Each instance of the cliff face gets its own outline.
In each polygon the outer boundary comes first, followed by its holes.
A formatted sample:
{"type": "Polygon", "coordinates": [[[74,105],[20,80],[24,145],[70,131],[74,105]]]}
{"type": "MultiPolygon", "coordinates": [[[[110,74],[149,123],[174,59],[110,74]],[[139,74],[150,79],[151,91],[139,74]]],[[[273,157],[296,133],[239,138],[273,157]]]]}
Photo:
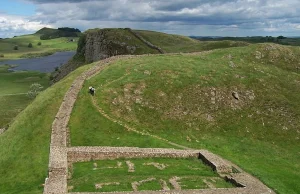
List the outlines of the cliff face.
{"type": "Polygon", "coordinates": [[[77,52],[73,59],[63,66],[57,71],[52,73],[52,82],[57,82],[69,73],[74,70],[81,65],[101,60],[112,56],[119,55],[128,55],[151,54],[158,54],[162,52],[154,46],[150,45],[142,39],[137,36],[129,29],[118,29],[97,29],[89,30],[83,34],[78,41],[78,45],[77,52]]]}
{"type": "Polygon", "coordinates": [[[117,55],[140,54],[153,53],[151,54],[159,53],[159,51],[155,49],[150,47],[142,41],[136,37],[127,29],[101,29],[99,30],[91,30],[85,33],[83,37],[82,44],[78,47],[78,51],[84,58],[86,63],[88,63],[104,59],[113,56],[117,55]]]}

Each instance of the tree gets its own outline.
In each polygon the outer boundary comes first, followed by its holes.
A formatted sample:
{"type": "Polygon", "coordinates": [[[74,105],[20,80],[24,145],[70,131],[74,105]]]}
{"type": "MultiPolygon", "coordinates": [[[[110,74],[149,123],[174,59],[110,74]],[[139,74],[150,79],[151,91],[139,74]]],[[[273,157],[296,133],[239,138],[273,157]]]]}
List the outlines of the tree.
{"type": "Polygon", "coordinates": [[[41,84],[37,83],[33,83],[30,87],[30,89],[27,93],[27,95],[28,97],[33,99],[34,98],[42,91],[43,87],[41,84]]]}
{"type": "Polygon", "coordinates": [[[32,43],[29,43],[28,46],[28,48],[32,48],[33,47],[32,43]]]}
{"type": "Polygon", "coordinates": [[[282,36],[278,36],[277,39],[285,39],[287,37],[285,37],[281,35],[282,36]]]}
{"type": "Polygon", "coordinates": [[[18,45],[15,45],[13,49],[16,50],[18,50],[18,45]]]}
{"type": "Polygon", "coordinates": [[[43,44],[40,42],[39,41],[37,45],[40,46],[43,44]]]}

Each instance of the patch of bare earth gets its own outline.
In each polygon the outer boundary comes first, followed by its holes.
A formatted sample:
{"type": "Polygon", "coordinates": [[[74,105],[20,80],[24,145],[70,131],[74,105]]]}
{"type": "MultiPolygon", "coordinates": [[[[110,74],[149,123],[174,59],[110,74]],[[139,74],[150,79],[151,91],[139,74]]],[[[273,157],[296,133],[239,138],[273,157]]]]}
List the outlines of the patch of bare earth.
{"type": "Polygon", "coordinates": [[[5,132],[6,129],[4,128],[0,128],[0,135],[5,132]]]}
{"type": "Polygon", "coordinates": [[[205,179],[203,179],[203,181],[208,187],[209,188],[215,188],[215,186],[210,182],[205,179]]]}
{"type": "Polygon", "coordinates": [[[135,172],[135,168],[134,163],[133,163],[130,161],[126,161],[126,165],[128,166],[128,172],[135,172]]]}
{"type": "Polygon", "coordinates": [[[167,191],[171,190],[168,186],[166,181],[161,179],[159,181],[161,185],[163,191],[167,191]]]}
{"type": "Polygon", "coordinates": [[[142,165],[149,166],[153,166],[160,170],[164,170],[167,166],[168,165],[153,162],[149,163],[145,163],[142,165]]]}
{"type": "Polygon", "coordinates": [[[181,187],[178,181],[182,179],[179,177],[175,177],[177,176],[170,178],[169,181],[171,185],[172,185],[175,190],[181,190],[181,187]]]}
{"type": "Polygon", "coordinates": [[[120,183],[118,182],[110,182],[106,183],[101,183],[95,184],[95,188],[97,189],[101,189],[104,187],[102,186],[116,185],[120,185],[120,183]]]}
{"type": "Polygon", "coordinates": [[[138,187],[144,183],[149,182],[156,180],[156,178],[152,177],[150,178],[148,178],[144,180],[138,181],[136,181],[130,184],[132,184],[132,187],[133,191],[138,191],[138,187]]]}

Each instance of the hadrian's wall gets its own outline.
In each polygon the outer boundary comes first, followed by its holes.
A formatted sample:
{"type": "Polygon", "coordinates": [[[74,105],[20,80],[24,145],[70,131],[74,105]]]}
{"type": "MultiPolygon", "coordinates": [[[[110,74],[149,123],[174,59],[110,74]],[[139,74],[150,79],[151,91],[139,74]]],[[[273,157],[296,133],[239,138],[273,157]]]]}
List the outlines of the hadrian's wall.
{"type": "Polygon", "coordinates": [[[129,28],[126,28],[127,30],[140,40],[149,47],[153,49],[155,49],[162,54],[164,54],[164,51],[159,47],[153,44],[146,40],[138,33],[129,28]]]}

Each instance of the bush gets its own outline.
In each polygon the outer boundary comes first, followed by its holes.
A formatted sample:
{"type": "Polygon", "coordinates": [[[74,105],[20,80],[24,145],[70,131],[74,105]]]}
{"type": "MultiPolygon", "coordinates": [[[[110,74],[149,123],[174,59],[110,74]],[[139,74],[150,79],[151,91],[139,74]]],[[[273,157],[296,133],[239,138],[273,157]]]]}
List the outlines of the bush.
{"type": "Polygon", "coordinates": [[[13,49],[16,50],[18,50],[18,45],[15,45],[13,49]]]}
{"type": "Polygon", "coordinates": [[[29,43],[28,46],[28,48],[32,48],[33,47],[32,43],[29,43]]]}
{"type": "Polygon", "coordinates": [[[40,46],[43,44],[40,42],[39,41],[37,45],[40,46]]]}
{"type": "Polygon", "coordinates": [[[35,83],[30,86],[30,90],[27,92],[27,96],[30,98],[34,98],[42,91],[43,87],[42,85],[38,83],[35,83]]]}
{"type": "Polygon", "coordinates": [[[0,57],[3,58],[4,56],[4,54],[0,54],[0,57]]]}

